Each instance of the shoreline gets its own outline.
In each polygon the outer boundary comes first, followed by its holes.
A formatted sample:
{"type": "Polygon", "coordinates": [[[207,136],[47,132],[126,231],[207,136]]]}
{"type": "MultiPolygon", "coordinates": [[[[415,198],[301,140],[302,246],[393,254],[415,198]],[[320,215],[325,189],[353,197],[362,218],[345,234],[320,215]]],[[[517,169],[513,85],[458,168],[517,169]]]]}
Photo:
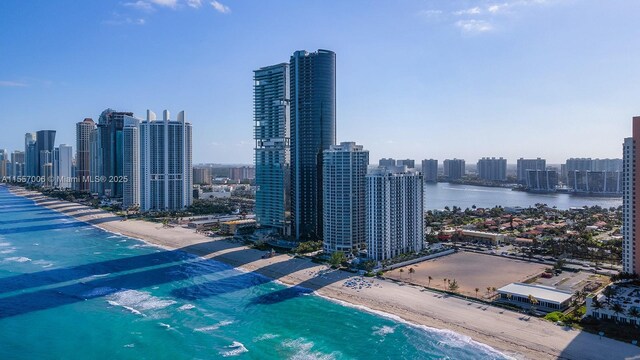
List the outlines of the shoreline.
{"type": "Polygon", "coordinates": [[[347,279],[360,277],[342,271],[330,270],[326,265],[316,264],[307,259],[299,259],[286,254],[267,259],[260,258],[265,253],[225,239],[215,239],[196,233],[191,229],[179,227],[173,228],[162,228],[160,224],[136,220],[123,221],[118,217],[108,212],[78,204],[46,197],[40,193],[19,188],[8,187],[13,194],[31,199],[37,204],[115,234],[133,238],[169,251],[180,250],[204,258],[223,262],[242,271],[253,272],[288,286],[299,286],[314,291],[317,295],[339,304],[389,318],[414,327],[431,329],[436,332],[452,332],[468,338],[467,342],[488,346],[508,356],[532,359],[622,359],[640,355],[639,347],[575,330],[566,330],[547,321],[534,318],[526,318],[521,314],[460,298],[448,296],[410,285],[377,279],[373,280],[376,286],[360,290],[342,285],[347,279]]]}

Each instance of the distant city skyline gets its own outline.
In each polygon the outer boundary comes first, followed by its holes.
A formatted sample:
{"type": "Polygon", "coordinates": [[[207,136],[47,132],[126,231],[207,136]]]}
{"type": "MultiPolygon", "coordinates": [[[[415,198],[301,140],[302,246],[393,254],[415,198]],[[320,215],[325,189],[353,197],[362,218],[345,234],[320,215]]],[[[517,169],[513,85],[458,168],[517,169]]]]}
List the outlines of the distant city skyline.
{"type": "Polygon", "coordinates": [[[0,1],[0,47],[12,56],[0,57],[0,125],[0,148],[24,151],[24,133],[47,129],[56,130],[56,144],[75,144],[75,124],[88,117],[97,120],[102,110],[109,108],[142,117],[148,108],[183,108],[198,127],[193,139],[194,163],[252,164],[253,154],[252,71],[262,66],[277,63],[296,50],[325,48],[337,52],[337,141],[355,141],[369,150],[372,162],[384,157],[419,160],[460,158],[472,163],[483,157],[505,157],[511,165],[519,158],[545,158],[548,164],[559,164],[572,157],[621,158],[622,140],[632,131],[627,119],[640,113],[636,95],[640,92],[640,69],[636,62],[640,49],[633,45],[640,34],[634,18],[640,3],[560,0],[458,1],[409,1],[400,3],[332,2],[312,4],[289,1],[246,3],[227,1],[145,0],[135,1],[72,2],[68,1],[29,3],[21,1],[0,1]],[[327,26],[308,26],[311,21],[327,26]]]}

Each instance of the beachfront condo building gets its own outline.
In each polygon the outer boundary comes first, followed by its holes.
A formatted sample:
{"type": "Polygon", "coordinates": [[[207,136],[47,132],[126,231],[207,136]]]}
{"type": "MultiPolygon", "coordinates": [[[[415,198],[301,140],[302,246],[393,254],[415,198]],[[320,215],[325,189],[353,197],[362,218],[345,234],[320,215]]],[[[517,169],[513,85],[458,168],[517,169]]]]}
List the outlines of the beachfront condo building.
{"type": "Polygon", "coordinates": [[[25,153],[22,151],[16,150],[11,153],[12,175],[16,177],[20,177],[25,175],[24,170],[25,172],[25,153]]]}
{"type": "Polygon", "coordinates": [[[36,176],[38,163],[36,151],[36,134],[31,132],[25,134],[25,176],[36,176]]]}
{"type": "MultiPolygon", "coordinates": [[[[122,177],[123,173],[123,161],[122,134],[125,116],[133,116],[133,112],[119,112],[112,109],[106,109],[100,115],[97,126],[95,140],[98,153],[96,157],[96,176],[106,178],[107,180],[122,177]]],[[[122,197],[122,187],[123,183],[119,181],[99,181],[96,192],[100,195],[116,198],[122,197]]]]}
{"type": "Polygon", "coordinates": [[[255,212],[257,221],[261,227],[282,236],[291,236],[290,207],[290,100],[290,79],[289,64],[282,63],[275,65],[263,67],[254,71],[254,129],[255,151],[254,157],[255,171],[256,199],[255,212]]]}
{"type": "Polygon", "coordinates": [[[424,207],[423,198],[424,180],[421,172],[404,167],[380,167],[372,171],[366,176],[365,217],[365,233],[368,257],[375,260],[381,261],[393,258],[401,254],[418,252],[424,249],[424,226],[423,211],[424,207]]]}
{"type": "Polygon", "coordinates": [[[52,165],[53,163],[53,186],[57,188],[67,190],[72,188],[73,184],[72,178],[73,174],[73,151],[72,146],[62,144],[55,148],[54,148],[52,165]]]}
{"type": "Polygon", "coordinates": [[[44,166],[52,163],[52,157],[54,149],[55,144],[55,140],[56,130],[41,130],[36,132],[36,141],[35,145],[37,158],[37,167],[35,176],[45,177],[44,166]]]}
{"type": "Polygon", "coordinates": [[[369,152],[363,149],[363,145],[358,145],[354,142],[343,142],[338,145],[332,145],[329,150],[323,152],[323,246],[324,252],[329,254],[340,251],[348,255],[365,247],[365,193],[367,169],[369,162],[369,152]]]}
{"type": "Polygon", "coordinates": [[[630,273],[640,274],[640,229],[637,228],[640,223],[640,194],[636,191],[640,190],[640,166],[638,162],[640,159],[640,116],[632,118],[632,137],[626,138],[623,144],[623,225],[622,229],[623,235],[623,254],[622,258],[623,272],[630,273]]]}
{"type": "Polygon", "coordinates": [[[528,175],[528,170],[546,170],[546,160],[540,158],[530,159],[521,158],[517,160],[517,179],[518,183],[523,185],[527,183],[528,175]]]}
{"type": "Polygon", "coordinates": [[[460,179],[467,174],[466,173],[465,160],[459,159],[453,158],[455,159],[445,159],[443,163],[443,176],[449,180],[455,180],[460,179]]]}
{"type": "Polygon", "coordinates": [[[422,161],[422,171],[424,178],[425,182],[430,182],[434,183],[437,182],[438,172],[438,160],[434,159],[426,159],[422,161]]]}
{"type": "Polygon", "coordinates": [[[128,209],[140,206],[140,172],[141,168],[140,159],[140,131],[139,127],[141,120],[131,116],[124,116],[122,136],[123,168],[123,177],[115,180],[122,180],[122,205],[123,209],[128,209]]]}
{"type": "Polygon", "coordinates": [[[323,224],[322,195],[322,153],[336,143],[336,54],[328,50],[318,50],[312,53],[303,50],[294,52],[290,59],[289,69],[290,73],[290,123],[291,181],[291,210],[293,230],[292,234],[297,240],[322,239],[323,224]]]}
{"type": "Polygon", "coordinates": [[[499,158],[492,157],[492,158],[484,157],[479,159],[477,163],[477,170],[479,178],[483,180],[490,181],[506,181],[506,174],[507,160],[501,157],[499,158]]]}
{"type": "Polygon", "coordinates": [[[83,121],[76,123],[76,180],[75,184],[76,190],[84,192],[90,192],[90,181],[89,183],[91,161],[90,146],[90,139],[91,133],[96,127],[95,122],[90,118],[85,118],[83,121]]]}
{"type": "Polygon", "coordinates": [[[186,121],[184,111],[179,112],[177,120],[171,120],[168,110],[163,111],[163,120],[156,120],[156,114],[147,109],[147,119],[139,124],[140,148],[140,211],[171,211],[184,209],[192,204],[193,173],[192,158],[192,124],[186,121]]]}

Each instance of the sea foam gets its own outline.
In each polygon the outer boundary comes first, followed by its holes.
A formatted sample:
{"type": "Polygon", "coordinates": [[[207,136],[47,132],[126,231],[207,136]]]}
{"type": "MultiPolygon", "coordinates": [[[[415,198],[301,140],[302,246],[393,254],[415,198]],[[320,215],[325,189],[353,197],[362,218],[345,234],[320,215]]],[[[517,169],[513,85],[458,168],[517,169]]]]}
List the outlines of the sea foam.
{"type": "Polygon", "coordinates": [[[221,321],[215,325],[198,328],[194,329],[194,331],[202,332],[206,332],[216,330],[223,326],[229,325],[233,323],[233,321],[225,320],[226,321],[221,321]]]}
{"type": "Polygon", "coordinates": [[[249,351],[243,344],[237,341],[233,341],[232,344],[229,345],[224,348],[228,349],[220,352],[220,353],[223,357],[236,356],[249,351]]]}
{"type": "Polygon", "coordinates": [[[295,352],[288,358],[294,360],[332,360],[336,358],[334,354],[324,354],[320,352],[316,351],[312,351],[315,344],[311,341],[309,341],[304,338],[300,338],[292,340],[287,340],[282,342],[282,346],[290,349],[295,352]]]}
{"type": "Polygon", "coordinates": [[[141,314],[142,312],[162,309],[176,303],[175,301],[156,297],[147,292],[135,290],[122,290],[113,294],[108,297],[108,301],[111,305],[120,306],[132,312],[141,314]]]}

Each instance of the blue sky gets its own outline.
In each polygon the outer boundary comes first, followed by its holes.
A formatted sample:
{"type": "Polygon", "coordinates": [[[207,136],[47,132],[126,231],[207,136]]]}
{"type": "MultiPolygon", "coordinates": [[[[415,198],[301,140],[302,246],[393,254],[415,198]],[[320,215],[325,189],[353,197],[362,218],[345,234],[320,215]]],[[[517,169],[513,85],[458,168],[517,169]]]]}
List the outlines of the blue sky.
{"type": "Polygon", "coordinates": [[[570,157],[621,157],[621,141],[631,133],[631,116],[640,115],[640,28],[637,24],[640,2],[615,0],[607,1],[550,0],[448,1],[409,0],[397,1],[277,1],[199,0],[45,1],[2,0],[0,6],[0,148],[23,149],[23,133],[43,129],[58,130],[57,143],[75,144],[75,123],[86,117],[96,118],[107,107],[144,116],[147,107],[160,114],[162,110],[185,111],[194,128],[194,162],[252,163],[252,70],[288,60],[294,50],[330,49],[337,53],[337,117],[338,141],[356,141],[369,150],[372,163],[381,157],[410,158],[464,158],[471,163],[484,156],[504,156],[513,164],[518,157],[546,157],[550,163],[559,163],[570,157]]]}

